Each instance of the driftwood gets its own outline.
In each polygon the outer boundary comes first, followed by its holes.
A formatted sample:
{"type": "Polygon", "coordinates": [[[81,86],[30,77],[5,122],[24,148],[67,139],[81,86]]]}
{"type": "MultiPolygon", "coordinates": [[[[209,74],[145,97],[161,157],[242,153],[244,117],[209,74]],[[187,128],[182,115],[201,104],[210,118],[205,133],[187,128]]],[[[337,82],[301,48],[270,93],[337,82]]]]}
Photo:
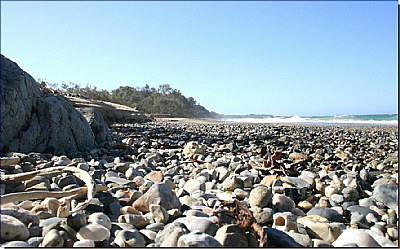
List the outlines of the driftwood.
{"type": "Polygon", "coordinates": [[[231,218],[233,218],[233,222],[246,231],[253,231],[258,234],[260,238],[259,243],[259,247],[265,247],[267,243],[267,235],[264,230],[256,221],[251,212],[248,208],[246,204],[235,199],[233,202],[223,201],[222,204],[226,209],[220,209],[214,212],[218,213],[225,212],[231,218]]]}
{"type": "Polygon", "coordinates": [[[85,193],[87,194],[87,199],[83,203],[79,203],[72,211],[73,212],[83,209],[87,206],[98,190],[95,183],[93,179],[88,172],[82,170],[75,167],[67,166],[61,166],[59,167],[54,167],[38,170],[33,172],[29,172],[9,175],[1,175],[2,182],[19,182],[28,180],[36,176],[48,176],[57,175],[61,173],[70,173],[76,176],[86,183],[86,187],[74,189],[67,191],[31,191],[27,192],[15,193],[8,194],[1,196],[1,204],[5,204],[7,203],[26,200],[41,199],[48,197],[61,198],[66,197],[75,198],[79,195],[85,193]]]}

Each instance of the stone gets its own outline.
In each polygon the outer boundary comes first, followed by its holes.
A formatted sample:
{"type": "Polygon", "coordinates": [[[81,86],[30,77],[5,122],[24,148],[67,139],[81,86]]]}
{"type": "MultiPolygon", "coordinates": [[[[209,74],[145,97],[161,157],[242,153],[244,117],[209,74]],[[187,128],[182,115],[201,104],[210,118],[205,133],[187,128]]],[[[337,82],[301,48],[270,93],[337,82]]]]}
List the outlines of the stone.
{"type": "Polygon", "coordinates": [[[56,229],[51,229],[44,237],[42,243],[41,242],[41,247],[63,247],[64,245],[64,239],[60,232],[56,229]]]}
{"type": "Polygon", "coordinates": [[[181,204],[178,198],[172,191],[165,183],[156,183],[151,186],[149,190],[140,197],[133,203],[133,207],[137,210],[144,212],[149,212],[149,204],[155,204],[163,206],[166,210],[175,209],[175,208],[179,209],[181,208],[181,204]]]}
{"type": "Polygon", "coordinates": [[[199,231],[194,231],[196,232],[190,232],[189,234],[185,234],[181,236],[178,240],[177,245],[179,247],[221,247],[222,245],[213,237],[205,233],[203,233],[199,231]]]}
{"type": "Polygon", "coordinates": [[[93,133],[97,144],[101,144],[105,142],[109,142],[113,139],[112,138],[110,131],[109,131],[107,122],[104,119],[100,111],[95,108],[89,107],[85,107],[87,108],[79,108],[78,111],[84,116],[90,127],[93,133]]]}
{"type": "Polygon", "coordinates": [[[336,240],[337,238],[346,227],[346,225],[341,223],[337,223],[335,222],[329,223],[327,219],[317,215],[309,215],[311,216],[299,217],[296,221],[303,226],[306,230],[308,235],[312,238],[321,239],[330,243],[336,240]]]}
{"type": "Polygon", "coordinates": [[[245,232],[242,228],[237,225],[233,224],[229,225],[225,225],[219,228],[215,236],[215,238],[222,246],[227,247],[248,247],[248,240],[245,232]]]}
{"type": "Polygon", "coordinates": [[[178,242],[178,239],[185,234],[186,234],[190,233],[186,226],[182,223],[178,222],[175,221],[166,225],[164,229],[157,233],[156,237],[154,241],[159,244],[160,244],[161,247],[176,247],[178,242]]]}
{"type": "Polygon", "coordinates": [[[39,246],[43,239],[43,237],[33,237],[29,238],[26,242],[32,247],[39,247],[39,246]]]}
{"type": "Polygon", "coordinates": [[[313,206],[309,201],[302,201],[298,203],[297,206],[299,208],[305,212],[307,212],[314,207],[313,206]]]}
{"type": "Polygon", "coordinates": [[[358,245],[356,246],[363,247],[381,247],[380,245],[372,236],[365,232],[361,230],[357,229],[345,229],[339,236],[332,244],[335,247],[340,247],[350,243],[354,243],[358,245]]]}
{"type": "Polygon", "coordinates": [[[205,184],[201,182],[197,179],[189,179],[185,184],[183,187],[183,188],[186,192],[190,194],[195,191],[198,190],[206,191],[205,190],[205,184]]]}
{"type": "Polygon", "coordinates": [[[261,208],[265,207],[271,204],[272,202],[272,191],[268,187],[261,185],[251,190],[249,197],[249,203],[251,207],[256,206],[260,207],[261,208]]]}
{"type": "Polygon", "coordinates": [[[242,199],[246,199],[244,198],[249,197],[249,192],[246,191],[242,189],[238,188],[234,189],[233,193],[237,198],[242,199]]]}
{"type": "Polygon", "coordinates": [[[87,225],[87,220],[85,215],[80,213],[71,213],[67,218],[67,225],[74,229],[75,231],[79,231],[80,228],[87,225]]]}
{"type": "Polygon", "coordinates": [[[146,226],[147,231],[148,230],[153,231],[157,233],[159,231],[164,229],[165,225],[166,224],[160,223],[153,223],[146,226]]]}
{"type": "Polygon", "coordinates": [[[254,207],[256,208],[252,208],[252,210],[253,216],[258,224],[264,224],[273,220],[273,218],[274,210],[270,208],[265,207],[261,209],[262,208],[254,207]]]}
{"type": "MultiPolygon", "coordinates": [[[[124,215],[120,215],[118,218],[118,222],[121,223],[127,223],[133,225],[135,228],[140,229],[145,228],[149,223],[150,225],[150,220],[144,216],[142,215],[130,214],[126,214],[124,215]]],[[[150,212],[149,214],[151,214],[150,212]]]]}
{"type": "Polygon", "coordinates": [[[110,218],[106,215],[104,213],[100,213],[98,212],[96,213],[92,213],[88,218],[88,223],[95,223],[103,226],[109,230],[110,232],[112,224],[110,218]]]}
{"type": "Polygon", "coordinates": [[[274,228],[267,227],[264,229],[267,236],[267,246],[270,247],[302,247],[302,245],[297,242],[290,236],[286,233],[282,231],[278,230],[274,228]]]}
{"type": "Polygon", "coordinates": [[[297,232],[297,223],[296,221],[297,217],[290,212],[278,212],[280,213],[275,213],[273,216],[273,223],[272,227],[279,230],[284,231],[293,231],[297,232]]]}
{"type": "Polygon", "coordinates": [[[274,194],[272,199],[272,203],[276,210],[281,212],[290,211],[294,209],[295,205],[294,201],[290,198],[284,195],[280,194],[274,194]]]}
{"type": "Polygon", "coordinates": [[[114,243],[118,245],[120,247],[144,247],[146,246],[146,242],[144,237],[143,236],[139,231],[131,229],[132,230],[120,230],[116,232],[116,237],[115,235],[114,243]]]}
{"type": "Polygon", "coordinates": [[[163,206],[155,204],[151,204],[149,207],[151,213],[153,214],[154,220],[157,223],[162,223],[166,224],[167,223],[169,219],[169,215],[167,211],[163,206]]]}
{"type": "Polygon", "coordinates": [[[343,195],[337,194],[333,194],[330,198],[330,200],[337,204],[339,204],[343,203],[345,198],[344,197],[343,195]]]}
{"type": "Polygon", "coordinates": [[[307,212],[307,216],[310,215],[318,215],[325,218],[329,220],[329,221],[340,222],[343,220],[343,217],[336,211],[330,208],[324,207],[315,207],[311,209],[311,210],[307,212]]]}
{"type": "Polygon", "coordinates": [[[1,245],[2,248],[17,247],[34,247],[32,246],[28,243],[24,241],[9,241],[11,242],[7,242],[1,245]]]}
{"type": "Polygon", "coordinates": [[[218,229],[218,224],[217,224],[209,219],[207,218],[203,218],[198,217],[191,219],[191,221],[187,223],[187,228],[192,232],[196,231],[196,230],[210,235],[213,236],[215,235],[218,229]]]}
{"type": "Polygon", "coordinates": [[[80,240],[85,240],[85,239],[89,240],[98,241],[102,241],[108,239],[110,236],[110,230],[105,227],[104,226],[97,223],[91,223],[81,228],[77,234],[77,238],[80,240]]]}
{"type": "Polygon", "coordinates": [[[296,188],[300,189],[305,188],[310,189],[311,185],[311,184],[304,180],[298,177],[281,177],[280,180],[285,183],[287,183],[295,187],[296,188]]]}
{"type": "Polygon", "coordinates": [[[392,209],[397,209],[398,207],[398,188],[396,185],[388,184],[379,184],[373,191],[373,196],[377,201],[381,202],[386,206],[392,209]]]}
{"type": "Polygon", "coordinates": [[[310,237],[306,234],[302,234],[295,232],[292,230],[286,233],[291,237],[298,243],[304,247],[312,247],[312,241],[310,237]]]}
{"type": "Polygon", "coordinates": [[[191,141],[186,144],[183,150],[183,154],[187,157],[190,158],[194,156],[192,155],[198,154],[205,155],[206,150],[206,146],[193,141],[191,141]]]}
{"type": "Polygon", "coordinates": [[[330,197],[334,194],[338,194],[339,193],[339,189],[336,186],[330,185],[326,187],[325,188],[324,192],[326,197],[330,197]]]}
{"type": "Polygon", "coordinates": [[[144,178],[150,180],[154,183],[164,182],[163,181],[164,177],[162,173],[159,171],[153,171],[144,176],[144,178]]]}
{"type": "Polygon", "coordinates": [[[80,240],[82,241],[78,241],[74,242],[73,247],[95,247],[95,242],[92,240],[80,240]]]}
{"type": "Polygon", "coordinates": [[[4,241],[25,240],[29,238],[30,234],[29,230],[25,224],[23,223],[18,219],[12,216],[3,214],[0,214],[1,220],[1,239],[4,241]]]}
{"type": "Polygon", "coordinates": [[[244,185],[242,180],[239,178],[233,175],[231,175],[223,181],[222,186],[224,191],[233,191],[237,188],[243,188],[244,185]]]}
{"type": "Polygon", "coordinates": [[[96,147],[95,137],[89,125],[83,116],[72,105],[69,101],[60,96],[43,93],[32,76],[22,70],[16,63],[1,55],[1,90],[2,94],[1,131],[2,135],[1,152],[17,151],[22,153],[37,152],[50,152],[54,154],[68,153],[78,151],[86,151],[96,147]]]}
{"type": "Polygon", "coordinates": [[[351,187],[346,187],[340,192],[342,192],[344,199],[344,201],[352,202],[351,201],[357,202],[359,199],[359,194],[357,190],[351,187]]]}

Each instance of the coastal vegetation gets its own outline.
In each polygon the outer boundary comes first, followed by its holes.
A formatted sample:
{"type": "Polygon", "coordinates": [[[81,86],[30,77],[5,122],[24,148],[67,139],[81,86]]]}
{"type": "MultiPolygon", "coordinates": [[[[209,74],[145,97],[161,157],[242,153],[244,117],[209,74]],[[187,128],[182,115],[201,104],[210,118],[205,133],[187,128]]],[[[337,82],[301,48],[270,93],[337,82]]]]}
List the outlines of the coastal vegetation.
{"type": "Polygon", "coordinates": [[[114,90],[110,91],[103,89],[99,89],[95,86],[86,85],[84,88],[79,84],[71,82],[67,84],[65,83],[60,84],[56,83],[51,83],[38,79],[38,81],[42,89],[47,89],[56,93],[81,97],[91,99],[112,102],[132,107],[145,114],[162,117],[193,118],[211,118],[216,116],[217,114],[209,111],[201,105],[192,97],[186,97],[178,90],[173,88],[168,84],[162,84],[157,88],[151,87],[147,84],[143,87],[121,86],[114,90]]]}

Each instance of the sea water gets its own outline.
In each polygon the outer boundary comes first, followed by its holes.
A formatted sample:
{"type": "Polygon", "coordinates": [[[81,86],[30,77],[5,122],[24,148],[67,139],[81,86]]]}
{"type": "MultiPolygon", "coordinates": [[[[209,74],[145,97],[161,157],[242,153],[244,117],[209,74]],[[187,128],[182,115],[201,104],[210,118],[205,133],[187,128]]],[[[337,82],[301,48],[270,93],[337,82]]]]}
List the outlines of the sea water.
{"type": "Polygon", "coordinates": [[[235,118],[227,117],[222,119],[222,121],[230,123],[260,123],[283,124],[305,124],[328,125],[357,125],[368,126],[372,125],[393,126],[398,126],[398,114],[375,114],[373,115],[344,115],[322,116],[300,116],[296,115],[292,116],[255,115],[243,116],[239,118],[233,117],[235,118]]]}

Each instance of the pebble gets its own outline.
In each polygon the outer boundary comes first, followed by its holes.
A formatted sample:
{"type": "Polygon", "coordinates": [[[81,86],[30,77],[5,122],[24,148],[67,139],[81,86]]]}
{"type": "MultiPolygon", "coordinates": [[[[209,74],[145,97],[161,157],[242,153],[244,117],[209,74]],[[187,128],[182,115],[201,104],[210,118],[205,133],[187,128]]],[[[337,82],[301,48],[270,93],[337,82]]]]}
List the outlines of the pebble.
{"type": "Polygon", "coordinates": [[[4,241],[22,240],[20,241],[26,240],[29,238],[30,234],[29,230],[26,225],[19,220],[12,216],[7,215],[3,214],[0,214],[1,220],[1,239],[4,241]]]}
{"type": "Polygon", "coordinates": [[[365,232],[361,230],[357,229],[345,229],[339,236],[332,244],[333,246],[338,247],[344,246],[344,245],[352,243],[356,244],[359,247],[381,247],[380,245],[372,236],[365,232]]]}
{"type": "Polygon", "coordinates": [[[317,215],[325,218],[331,221],[341,222],[343,219],[343,217],[336,211],[330,208],[324,207],[313,207],[309,212],[308,210],[307,215],[317,215]]]}
{"type": "Polygon", "coordinates": [[[64,238],[60,232],[56,229],[51,229],[44,237],[42,242],[41,243],[41,247],[63,247],[64,243],[64,238]]]}
{"type": "Polygon", "coordinates": [[[85,239],[89,240],[98,241],[102,241],[107,239],[110,237],[110,233],[109,229],[108,229],[102,225],[95,223],[91,223],[81,228],[80,229],[76,236],[80,240],[85,240],[85,239]]]}
{"type": "MultiPolygon", "coordinates": [[[[111,126],[116,136],[117,142],[92,151],[87,159],[85,155],[55,157],[38,153],[29,154],[29,160],[23,159],[12,172],[5,169],[5,174],[25,172],[72,162],[74,166],[88,172],[95,180],[96,184],[107,186],[108,190],[98,192],[82,211],[70,213],[72,207],[84,200],[80,197],[72,201],[70,210],[58,217],[54,204],[60,199],[50,198],[44,200],[19,202],[15,216],[29,231],[26,241],[32,246],[37,246],[42,242],[66,247],[173,246],[229,246],[258,247],[257,235],[253,232],[240,230],[226,214],[214,212],[236,199],[248,205],[256,221],[267,233],[268,247],[331,246],[350,225],[372,236],[380,246],[393,246],[398,244],[398,165],[398,145],[397,133],[389,127],[378,128],[298,126],[210,124],[191,124],[155,122],[144,124],[120,124],[111,126]],[[265,164],[278,150],[282,154],[267,171],[265,164]],[[129,141],[131,146],[126,149],[118,147],[121,141],[129,141]],[[354,158],[363,158],[362,168],[354,158]],[[33,215],[38,220],[31,224],[33,215]]],[[[50,177],[38,176],[22,183],[2,185],[2,194],[42,189],[50,191],[72,189],[86,184],[74,175],[64,173],[50,177]]],[[[341,246],[361,246],[358,242],[349,240],[341,246]]],[[[10,243],[20,243],[14,240],[10,243]]]]}
{"type": "Polygon", "coordinates": [[[178,240],[177,245],[179,247],[221,247],[222,245],[213,237],[205,233],[203,233],[199,231],[195,231],[188,234],[186,234],[182,235],[178,240]]]}
{"type": "Polygon", "coordinates": [[[272,191],[268,187],[261,185],[251,190],[249,197],[249,203],[251,207],[257,206],[258,207],[262,208],[272,204],[272,191]]]}
{"type": "Polygon", "coordinates": [[[143,236],[139,231],[130,229],[132,230],[121,230],[117,231],[115,236],[114,243],[120,247],[144,247],[146,246],[146,242],[144,237],[143,236]]]}
{"type": "Polygon", "coordinates": [[[88,218],[88,223],[95,223],[101,225],[106,228],[110,231],[111,229],[112,223],[109,217],[103,213],[92,213],[88,218]]]}

